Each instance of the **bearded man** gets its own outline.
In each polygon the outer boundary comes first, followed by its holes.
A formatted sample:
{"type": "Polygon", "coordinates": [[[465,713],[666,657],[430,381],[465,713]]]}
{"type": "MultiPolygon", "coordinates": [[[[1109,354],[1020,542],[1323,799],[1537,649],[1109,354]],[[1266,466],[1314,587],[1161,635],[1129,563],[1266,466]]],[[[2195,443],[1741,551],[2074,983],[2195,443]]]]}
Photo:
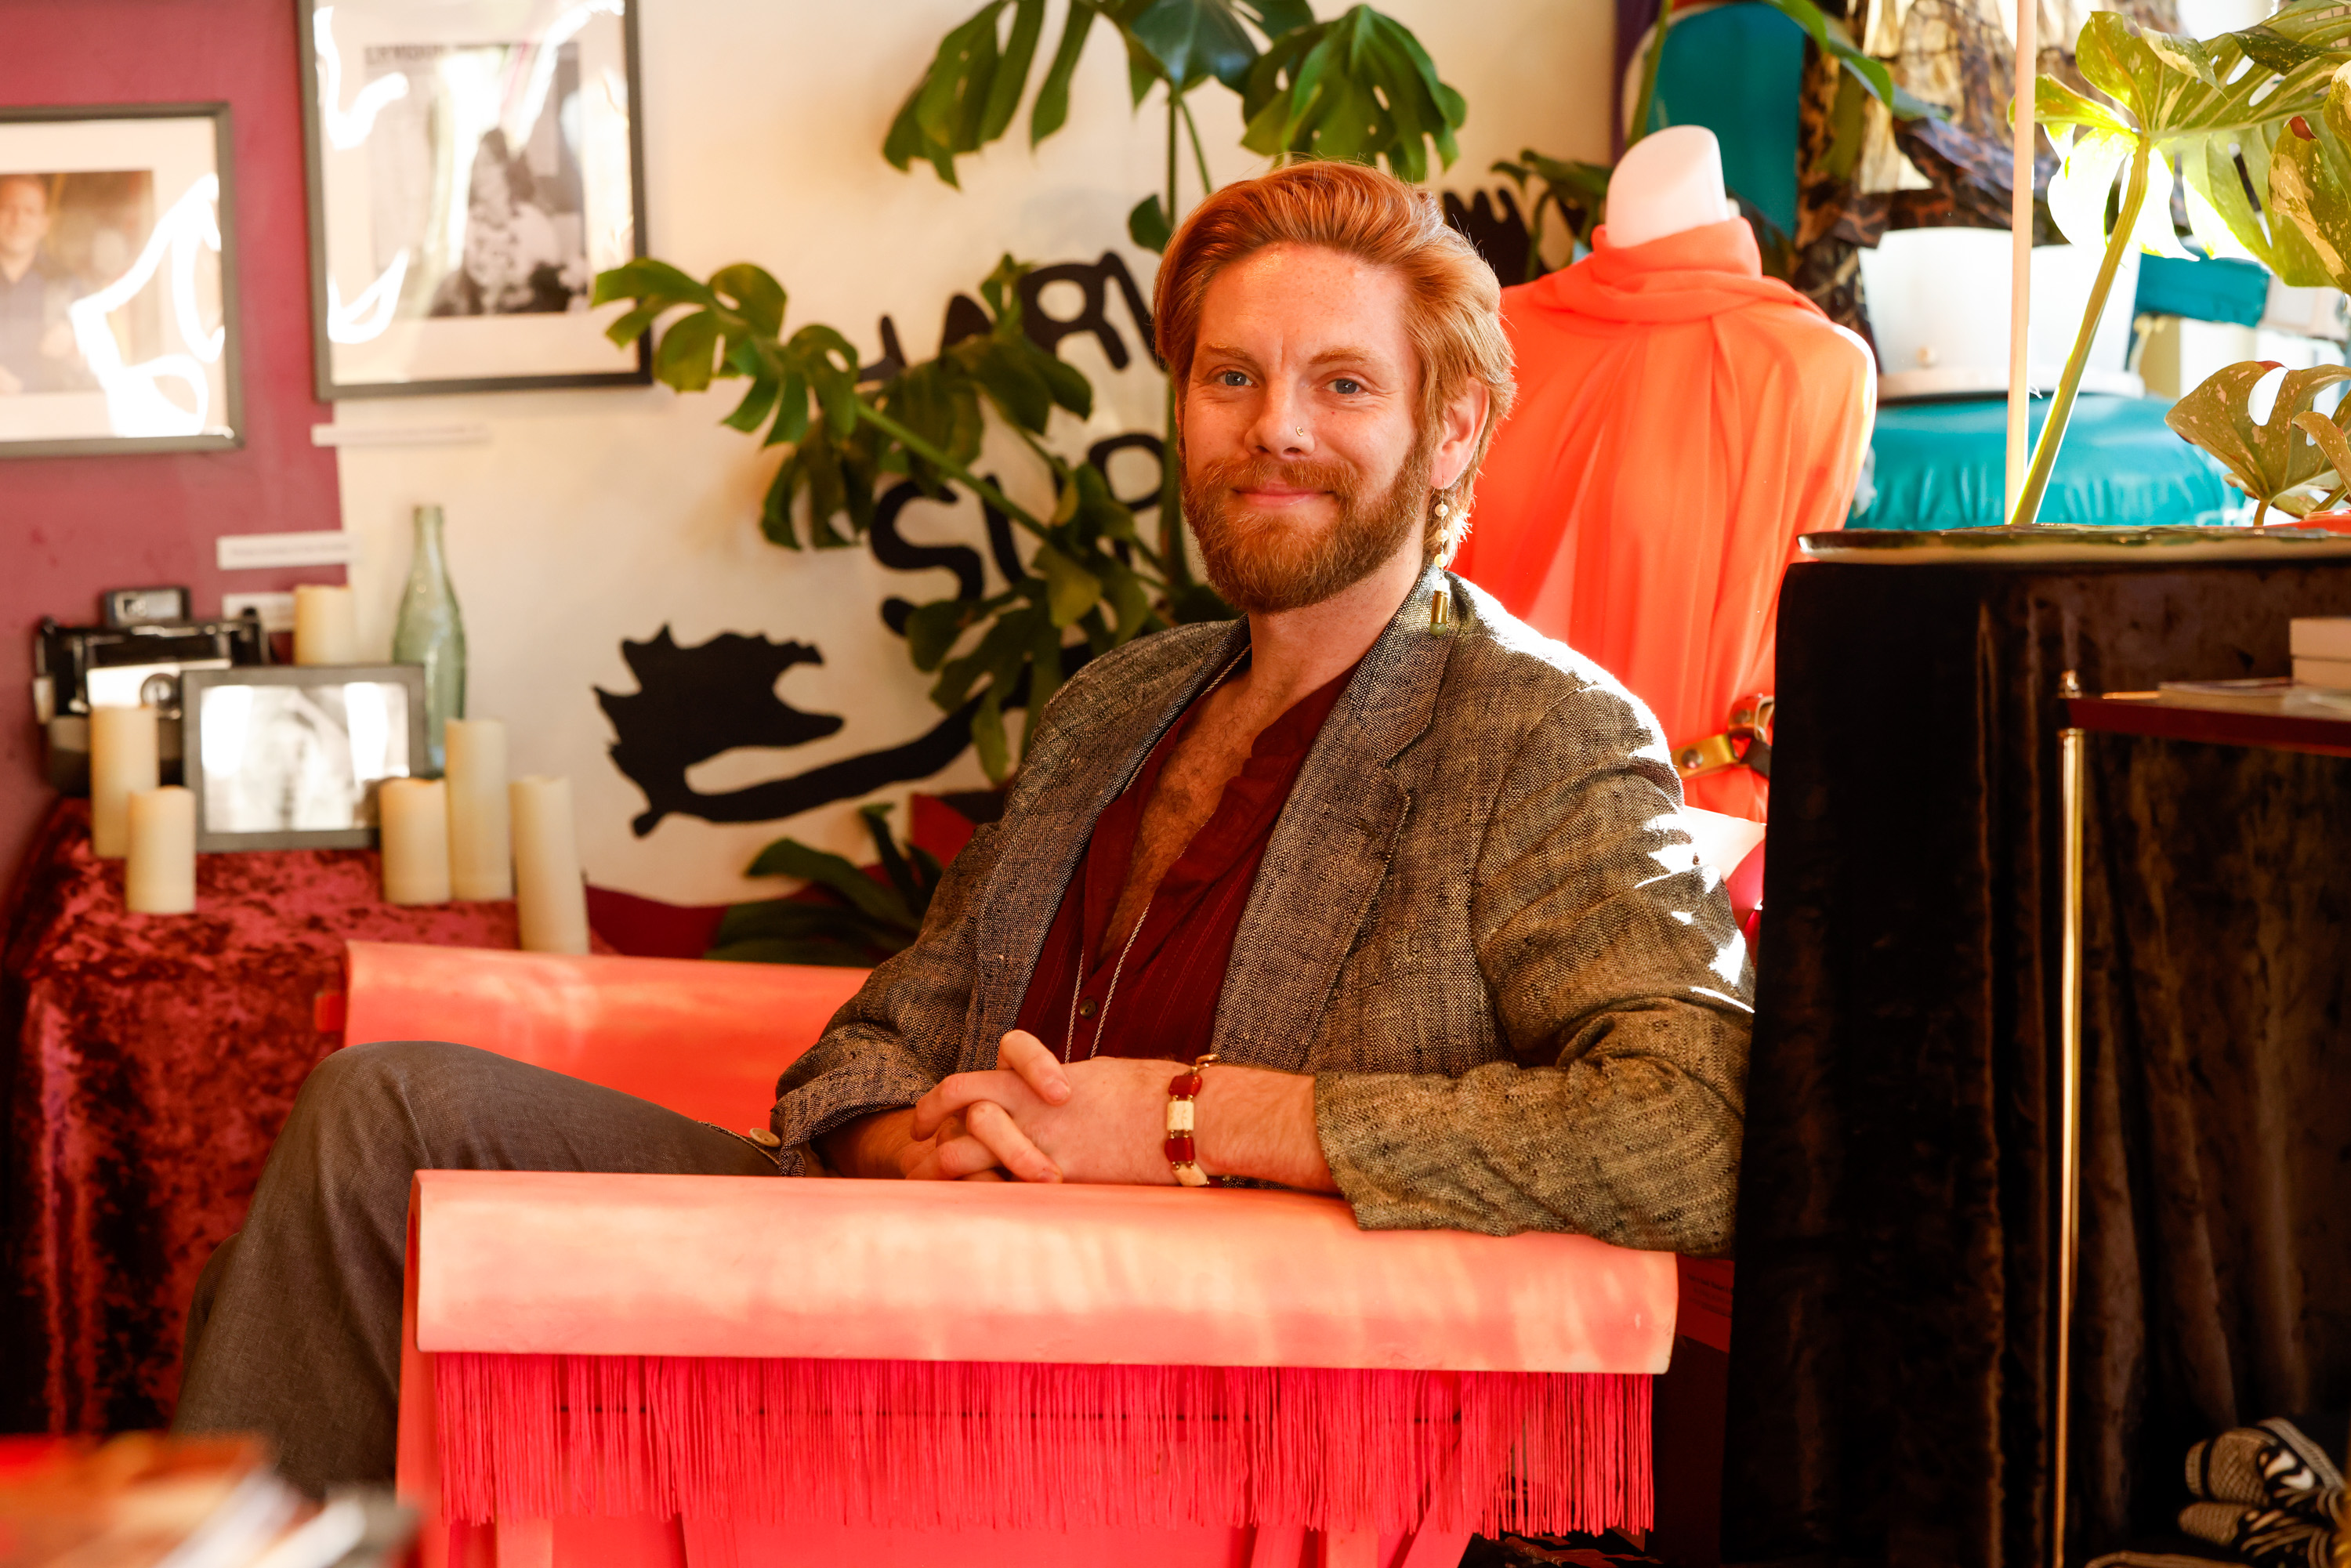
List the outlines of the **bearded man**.
{"type": "Polygon", "coordinates": [[[277,1438],[287,1474],[305,1485],[391,1474],[406,1202],[413,1170],[447,1166],[1172,1184],[1238,1179],[1342,1195],[1364,1227],[1575,1230],[1632,1247],[1716,1253],[1729,1244],[1749,1025],[1745,954],[1722,893],[1676,822],[1679,787],[1654,719],[1616,682],[1442,570],[1512,386],[1495,277],[1424,193],[1360,166],[1311,162],[1224,189],[1196,209],[1166,251],[1155,293],[1157,345],[1179,392],[1186,502],[1210,579],[1246,619],[1142,638],[1086,665],[1045,709],[1000,822],[982,828],[947,870],[916,944],[883,966],[781,1080],[768,1148],[620,1094],[460,1046],[412,1043],[341,1051],[311,1075],[260,1185],[246,1229],[208,1266],[193,1314],[181,1427],[261,1428],[277,1438]],[[1169,1137],[1171,1078],[1191,1082],[1189,1145],[1169,1137]]]}

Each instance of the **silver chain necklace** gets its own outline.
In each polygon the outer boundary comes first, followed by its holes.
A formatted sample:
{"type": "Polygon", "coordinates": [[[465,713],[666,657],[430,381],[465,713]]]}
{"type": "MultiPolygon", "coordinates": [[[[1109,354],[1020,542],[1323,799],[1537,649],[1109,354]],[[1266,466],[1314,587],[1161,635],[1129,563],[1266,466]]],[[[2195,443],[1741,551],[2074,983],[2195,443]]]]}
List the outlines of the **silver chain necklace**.
{"type": "MultiPolygon", "coordinates": [[[[1090,1056],[1098,1054],[1125,961],[1155,904],[1155,888],[1122,946],[1097,1016],[1095,1043],[1090,1056]]],[[[1079,1007],[1085,986],[1084,937],[1081,919],[1078,963],[1061,1056],[1064,1065],[1072,1063],[1079,1007]]],[[[1197,706],[1219,688],[1249,653],[1245,647],[1189,706],[1197,706]]]]}

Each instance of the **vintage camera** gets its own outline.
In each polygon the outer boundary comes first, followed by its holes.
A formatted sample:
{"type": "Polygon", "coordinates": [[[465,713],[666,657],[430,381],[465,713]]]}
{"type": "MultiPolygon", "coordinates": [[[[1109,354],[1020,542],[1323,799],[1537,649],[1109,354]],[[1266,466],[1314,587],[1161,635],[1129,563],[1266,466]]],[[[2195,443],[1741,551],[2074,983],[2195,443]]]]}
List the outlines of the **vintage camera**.
{"type": "Polygon", "coordinates": [[[64,626],[45,616],[35,634],[33,695],[36,717],[47,731],[47,771],[50,783],[64,794],[85,795],[89,788],[89,713],[93,705],[140,705],[160,711],[159,754],[164,781],[176,781],[181,758],[180,680],[184,671],[270,664],[269,642],[257,616],[250,612],[235,619],[193,620],[187,617],[188,591],[185,588],[114,590],[101,595],[102,626],[64,626]]]}

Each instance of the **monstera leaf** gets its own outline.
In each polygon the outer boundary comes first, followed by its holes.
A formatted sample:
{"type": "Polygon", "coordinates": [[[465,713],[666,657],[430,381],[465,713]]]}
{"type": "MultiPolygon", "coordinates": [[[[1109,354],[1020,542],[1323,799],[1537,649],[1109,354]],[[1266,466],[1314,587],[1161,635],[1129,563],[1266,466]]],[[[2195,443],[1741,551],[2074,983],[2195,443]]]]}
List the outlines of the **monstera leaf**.
{"type": "MultiPolygon", "coordinates": [[[[2255,205],[2238,170],[2240,158],[2256,191],[2269,187],[2273,148],[2291,120],[2317,111],[2334,68],[2347,57],[2280,37],[2273,44],[2229,35],[2206,42],[2142,30],[2116,12],[2095,12],[2085,26],[2077,45],[2076,67],[2108,103],[2082,95],[2052,76],[2035,85],[2037,117],[2049,126],[2064,164],[2049,189],[2050,212],[2061,229],[2075,244],[2098,245],[2109,238],[2105,217],[2116,175],[2143,163],[2146,184],[2130,237],[2156,255],[2186,256],[2168,222],[2176,159],[2192,230],[2209,253],[2257,259],[2290,282],[2323,283],[2314,256],[2293,225],[2274,223],[2255,205]]],[[[2280,19],[2319,9],[2341,10],[2339,0],[2295,0],[2280,19]]]]}
{"type": "MultiPolygon", "coordinates": [[[[1071,0],[1057,47],[1043,73],[1030,110],[1030,143],[1039,143],[1066,124],[1071,79],[1094,21],[1106,22],[1125,46],[1134,99],[1140,104],[1154,85],[1165,84],[1174,100],[1212,78],[1240,92],[1261,53],[1255,37],[1274,38],[1313,21],[1307,0],[1071,0]]],[[[992,0],[945,37],[935,57],[893,120],[884,142],[884,155],[903,172],[917,158],[929,162],[950,186],[958,183],[955,162],[1006,134],[1027,89],[1044,21],[1044,0],[992,0]]]]}
{"type": "Polygon", "coordinates": [[[1399,178],[1418,183],[1427,176],[1426,146],[1433,144],[1445,168],[1458,155],[1453,133],[1466,120],[1466,100],[1438,78],[1434,64],[1409,29],[1367,6],[1359,4],[1329,23],[1296,28],[1276,38],[1250,72],[1244,99],[1244,147],[1266,154],[1288,153],[1364,162],[1384,161],[1399,178]]]}
{"type": "Polygon", "coordinates": [[[2314,400],[2326,387],[2351,380],[2351,368],[2325,366],[2285,372],[2268,418],[2256,423],[2248,403],[2255,385],[2280,368],[2274,361],[2247,361],[2223,368],[2181,398],[2166,416],[2167,425],[2223,464],[2230,483],[2262,503],[2256,524],[2273,505],[2298,516],[2314,508],[2322,486],[2338,491],[2351,473],[2351,449],[2339,424],[2314,412],[2314,400]]]}
{"type": "Polygon", "coordinates": [[[2292,224],[2325,279],[2338,288],[2351,289],[2351,63],[2338,67],[2329,78],[2320,114],[2291,119],[2273,152],[2268,181],[2272,207],[2292,224]]]}

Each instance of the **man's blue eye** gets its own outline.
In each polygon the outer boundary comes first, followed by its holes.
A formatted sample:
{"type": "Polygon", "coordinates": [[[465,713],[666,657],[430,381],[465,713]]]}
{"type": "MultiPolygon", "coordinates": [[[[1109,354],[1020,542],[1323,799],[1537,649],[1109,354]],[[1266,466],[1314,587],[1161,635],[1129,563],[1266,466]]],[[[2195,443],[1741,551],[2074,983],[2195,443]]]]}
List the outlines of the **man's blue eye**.
{"type": "Polygon", "coordinates": [[[1243,373],[1237,371],[1229,370],[1218,373],[1219,383],[1228,387],[1240,387],[1248,384],[1247,378],[1243,373]]]}
{"type": "Polygon", "coordinates": [[[1363,390],[1360,383],[1351,379],[1342,378],[1332,382],[1332,390],[1343,395],[1352,395],[1363,390]]]}

